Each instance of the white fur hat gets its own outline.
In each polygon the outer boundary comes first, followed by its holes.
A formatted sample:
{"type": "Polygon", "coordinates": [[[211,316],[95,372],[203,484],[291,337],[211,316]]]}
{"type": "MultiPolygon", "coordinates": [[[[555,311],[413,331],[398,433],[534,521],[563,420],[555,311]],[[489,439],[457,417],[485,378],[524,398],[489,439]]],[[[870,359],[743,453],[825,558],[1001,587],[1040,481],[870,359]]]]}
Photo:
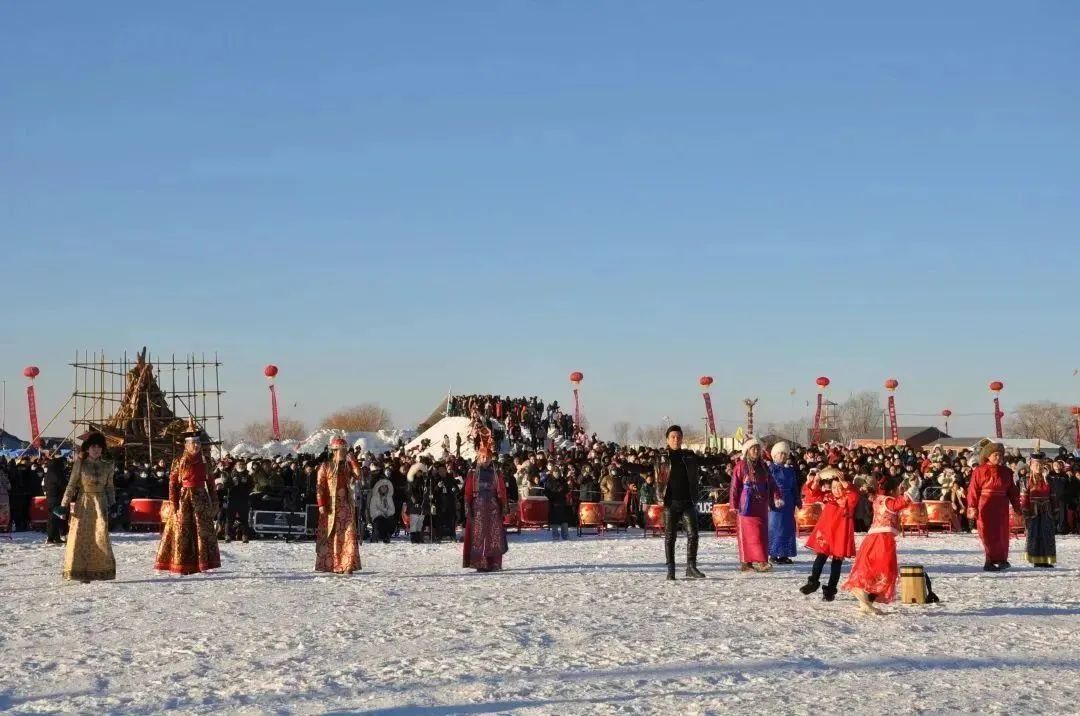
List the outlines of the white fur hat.
{"type": "Polygon", "coordinates": [[[751,438],[742,444],[742,452],[744,456],[748,453],[751,448],[755,446],[761,447],[761,443],[755,438],[751,438]]]}
{"type": "Polygon", "coordinates": [[[781,458],[780,455],[790,455],[791,451],[790,446],[785,441],[780,441],[773,445],[771,449],[770,454],[774,462],[779,462],[781,458]]]}

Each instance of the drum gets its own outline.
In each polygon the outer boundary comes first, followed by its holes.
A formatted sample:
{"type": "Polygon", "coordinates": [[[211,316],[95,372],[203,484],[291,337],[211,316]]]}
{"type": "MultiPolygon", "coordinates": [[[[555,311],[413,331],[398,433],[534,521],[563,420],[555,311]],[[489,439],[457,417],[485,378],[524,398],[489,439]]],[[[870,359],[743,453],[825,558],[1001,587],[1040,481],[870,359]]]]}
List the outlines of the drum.
{"type": "Polygon", "coordinates": [[[717,536],[724,534],[735,534],[737,527],[737,514],[728,503],[715,503],[711,510],[712,523],[717,536]]]}
{"type": "Polygon", "coordinates": [[[578,513],[578,536],[582,535],[584,529],[596,529],[598,535],[604,532],[605,524],[603,504],[598,502],[583,502],[579,504],[578,513]]]}
{"type": "Polygon", "coordinates": [[[622,501],[616,501],[612,502],[602,502],[603,518],[604,522],[612,525],[625,527],[628,523],[627,514],[626,503],[622,501]]]}
{"type": "Polygon", "coordinates": [[[903,534],[910,532],[918,534],[926,535],[928,530],[928,521],[927,508],[925,504],[920,502],[911,504],[900,513],[900,527],[903,534]]]}
{"type": "Polygon", "coordinates": [[[920,565],[903,565],[899,567],[901,587],[901,603],[908,604],[926,604],[926,589],[924,568],[920,565]]]}
{"type": "Polygon", "coordinates": [[[663,515],[663,505],[659,504],[646,505],[645,514],[645,526],[644,533],[646,537],[649,534],[660,534],[664,532],[663,515]]]}
{"type": "Polygon", "coordinates": [[[520,517],[518,509],[518,502],[508,501],[507,506],[507,512],[504,516],[503,522],[505,527],[512,528],[520,528],[520,517]]]}
{"type": "Polygon", "coordinates": [[[927,526],[941,529],[948,532],[952,531],[954,515],[952,503],[948,501],[925,501],[924,503],[927,513],[927,526]]]}
{"type": "MultiPolygon", "coordinates": [[[[154,499],[137,498],[130,500],[128,509],[129,523],[134,528],[157,528],[166,521],[163,517],[163,506],[166,500],[154,499]]],[[[169,501],[170,514],[173,506],[169,501]]]]}
{"type": "Polygon", "coordinates": [[[541,496],[531,496],[523,499],[519,505],[519,517],[521,526],[526,527],[542,527],[548,525],[549,511],[549,505],[547,497],[541,496]]]}
{"type": "Polygon", "coordinates": [[[797,529],[800,534],[810,534],[822,516],[823,504],[818,502],[805,504],[796,510],[795,516],[797,529]]]}
{"type": "Polygon", "coordinates": [[[1023,514],[1017,512],[1010,507],[1010,534],[1018,537],[1024,535],[1026,532],[1026,524],[1023,514]]]}
{"type": "Polygon", "coordinates": [[[32,529],[43,529],[47,524],[49,513],[45,496],[34,496],[31,501],[29,511],[29,521],[32,529]]]}

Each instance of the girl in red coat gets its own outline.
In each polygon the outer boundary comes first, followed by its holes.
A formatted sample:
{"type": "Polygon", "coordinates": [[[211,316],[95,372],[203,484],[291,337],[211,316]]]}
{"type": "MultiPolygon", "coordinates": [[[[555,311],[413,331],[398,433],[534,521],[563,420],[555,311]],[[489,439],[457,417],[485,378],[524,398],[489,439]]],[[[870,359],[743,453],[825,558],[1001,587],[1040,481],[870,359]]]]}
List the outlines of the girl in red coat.
{"type": "MultiPolygon", "coordinates": [[[[822,588],[824,601],[834,601],[844,559],[855,556],[854,521],[854,512],[859,500],[859,492],[847,479],[841,471],[830,465],[809,482],[812,501],[824,503],[821,516],[805,545],[817,554],[808,582],[799,590],[806,596],[816,591],[820,585],[820,577],[826,561],[832,559],[828,584],[822,588]]],[[[838,461],[838,457],[830,456],[830,463],[838,461]]]]}
{"type": "Polygon", "coordinates": [[[843,588],[852,592],[859,602],[860,610],[864,613],[883,614],[872,603],[889,603],[894,599],[898,570],[895,538],[899,533],[899,516],[901,511],[919,499],[919,483],[917,479],[906,495],[900,495],[901,483],[897,478],[889,478],[884,487],[873,500],[873,520],[867,536],[860,545],[856,559],[843,588]]]}
{"type": "Polygon", "coordinates": [[[984,571],[998,571],[1010,567],[1008,560],[1010,533],[1010,504],[1017,512],[1021,511],[1019,492],[1010,469],[1002,465],[1004,449],[1001,443],[988,443],[980,453],[980,465],[973,471],[968,490],[968,507],[967,516],[969,521],[977,519],[978,533],[983,544],[985,555],[984,571]]]}

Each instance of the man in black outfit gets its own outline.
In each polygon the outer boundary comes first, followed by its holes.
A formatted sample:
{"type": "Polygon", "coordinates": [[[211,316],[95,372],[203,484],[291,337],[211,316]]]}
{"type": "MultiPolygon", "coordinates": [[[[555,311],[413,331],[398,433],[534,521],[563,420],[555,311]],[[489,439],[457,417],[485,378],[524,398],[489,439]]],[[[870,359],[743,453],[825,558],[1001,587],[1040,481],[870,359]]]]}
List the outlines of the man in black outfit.
{"type": "Polygon", "coordinates": [[[671,425],[666,432],[667,450],[652,468],[655,472],[658,498],[664,506],[665,550],[667,573],[667,580],[675,581],[675,546],[678,527],[680,520],[687,534],[687,560],[686,577],[693,579],[700,579],[706,577],[697,567],[698,531],[696,502],[699,494],[698,475],[700,466],[724,464],[725,456],[719,455],[703,457],[682,449],[683,432],[679,425],[671,425]]]}
{"type": "Polygon", "coordinates": [[[60,507],[63,495],[67,486],[66,462],[58,452],[54,452],[46,465],[46,470],[43,480],[43,488],[49,513],[47,525],[47,544],[63,544],[61,534],[65,522],[54,514],[54,510],[60,507]]]}

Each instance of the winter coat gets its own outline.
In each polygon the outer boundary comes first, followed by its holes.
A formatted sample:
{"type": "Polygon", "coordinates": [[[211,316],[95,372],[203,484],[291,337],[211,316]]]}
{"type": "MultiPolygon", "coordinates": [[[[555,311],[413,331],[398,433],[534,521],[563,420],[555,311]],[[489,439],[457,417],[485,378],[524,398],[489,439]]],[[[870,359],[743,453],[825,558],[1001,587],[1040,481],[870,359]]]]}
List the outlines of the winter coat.
{"type": "Polygon", "coordinates": [[[373,521],[378,517],[395,518],[394,489],[392,482],[385,478],[377,480],[374,485],[369,496],[368,502],[369,514],[373,521]],[[381,494],[384,488],[385,488],[385,494],[381,494]]]}
{"type": "Polygon", "coordinates": [[[47,506],[51,509],[59,506],[68,482],[65,460],[59,458],[55,458],[49,461],[43,481],[43,488],[46,499],[47,506]]]}

